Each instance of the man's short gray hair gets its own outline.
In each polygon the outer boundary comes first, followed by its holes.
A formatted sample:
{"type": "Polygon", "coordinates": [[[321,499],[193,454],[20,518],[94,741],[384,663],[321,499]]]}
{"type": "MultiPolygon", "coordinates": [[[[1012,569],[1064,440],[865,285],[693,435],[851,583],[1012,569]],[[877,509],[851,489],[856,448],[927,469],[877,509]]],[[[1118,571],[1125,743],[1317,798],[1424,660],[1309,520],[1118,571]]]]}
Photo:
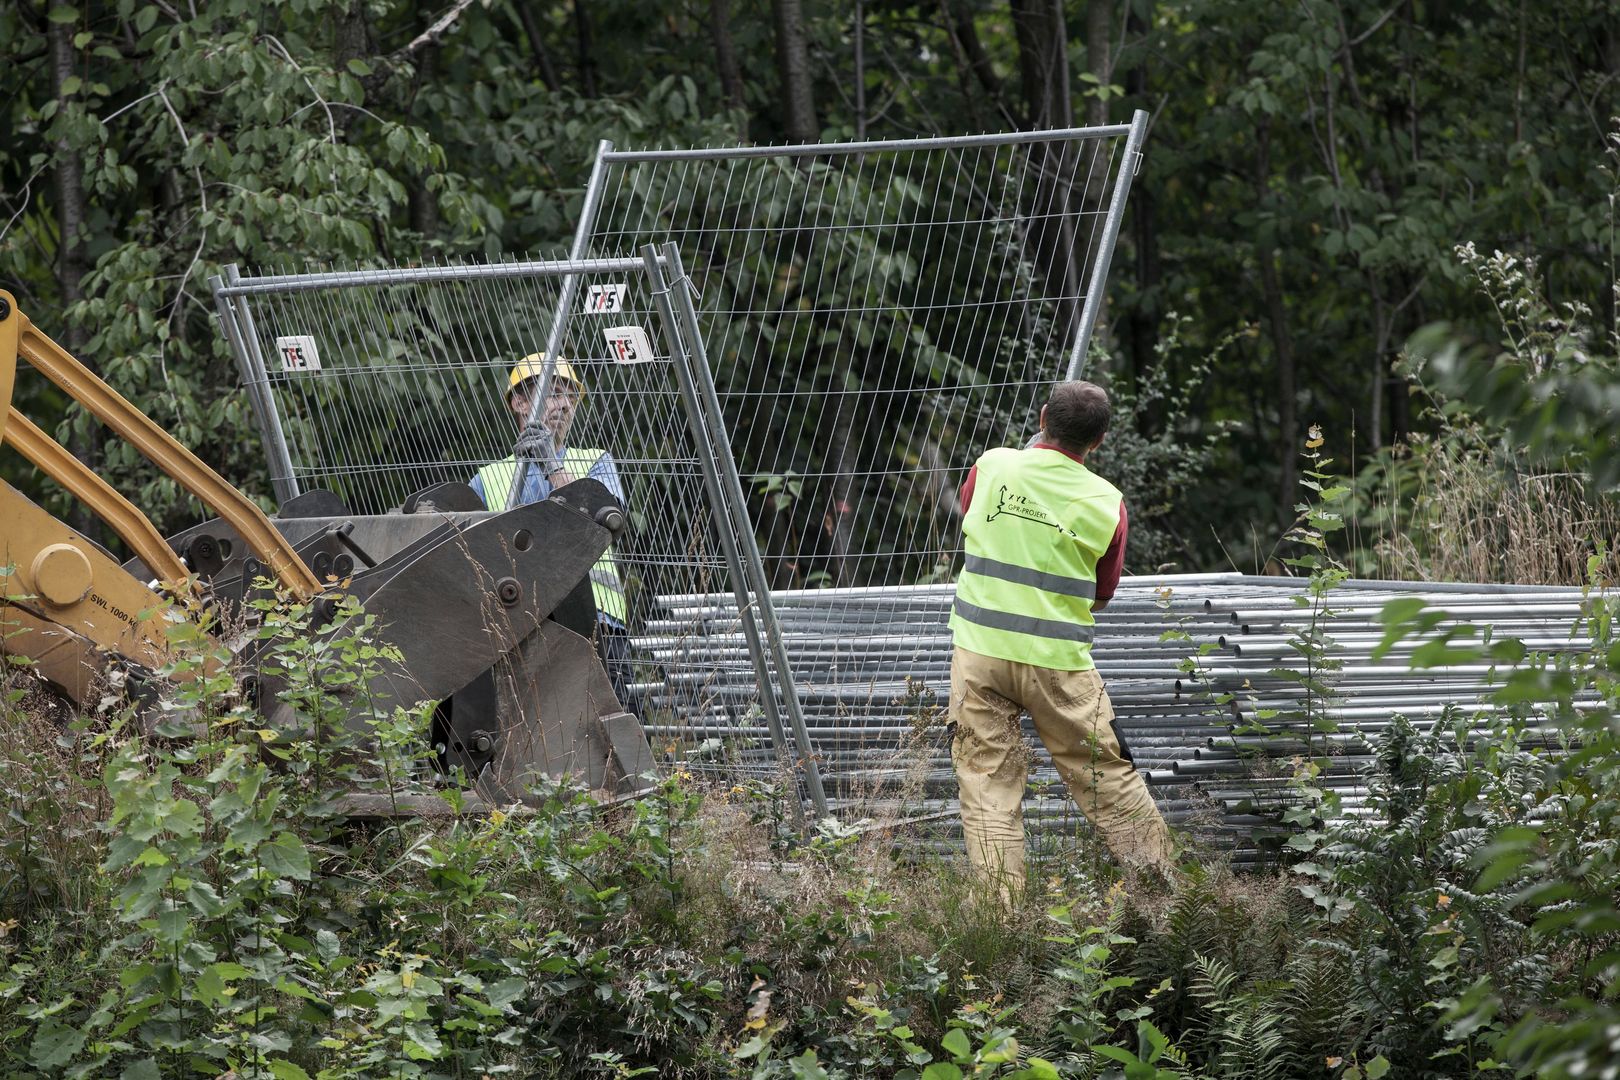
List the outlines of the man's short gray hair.
{"type": "Polygon", "coordinates": [[[1108,430],[1111,413],[1108,395],[1103,388],[1087,381],[1072,381],[1056,384],[1046,405],[1046,434],[1068,449],[1080,453],[1088,452],[1108,430]]]}

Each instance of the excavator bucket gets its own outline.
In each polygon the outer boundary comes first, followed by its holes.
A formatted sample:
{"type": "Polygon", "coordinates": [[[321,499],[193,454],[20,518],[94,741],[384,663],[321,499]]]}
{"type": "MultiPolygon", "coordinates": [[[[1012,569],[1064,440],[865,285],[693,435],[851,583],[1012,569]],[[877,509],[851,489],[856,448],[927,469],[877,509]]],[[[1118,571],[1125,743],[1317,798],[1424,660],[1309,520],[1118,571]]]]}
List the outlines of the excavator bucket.
{"type": "MultiPolygon", "coordinates": [[[[373,616],[403,659],[370,687],[368,711],[436,700],[433,743],[440,763],[475,780],[480,795],[506,802],[526,791],[535,775],[574,776],[597,790],[620,795],[639,790],[652,763],[639,723],[623,710],[591,642],[596,613],[587,574],[624,522],[622,508],[600,483],[582,478],[543,501],[492,514],[467,485],[440,485],[407,501],[400,513],[352,515],[336,495],[316,490],[291,501],[271,521],[307,565],[345,587],[373,616]]],[[[220,518],[197,525],[171,540],[221,605],[238,610],[264,569],[229,523],[220,518]]],[[[275,701],[279,687],[272,677],[255,676],[260,701],[275,701]]],[[[135,558],[124,569],[138,579],[150,570],[135,558]]]]}
{"type": "MultiPolygon", "coordinates": [[[[314,605],[317,620],[329,618],[345,592],[361,603],[401,658],[366,689],[364,714],[435,701],[432,754],[444,770],[469,779],[478,795],[494,803],[522,800],[540,777],[572,777],[613,798],[643,790],[653,762],[638,721],[622,708],[591,642],[596,613],[588,573],[624,525],[623,509],[599,482],[579,479],[540,502],[491,513],[465,484],[441,484],[408,498],[398,513],[355,515],[331,493],[314,491],[291,500],[272,519],[36,328],[0,290],[0,437],[100,516],[136,555],[124,564],[10,487],[0,484],[0,565],[13,568],[6,586],[4,651],[32,659],[39,673],[83,705],[110,666],[151,674],[167,656],[165,623],[211,607],[226,626],[244,618],[262,579],[314,605]],[[165,541],[135,508],[10,406],[17,358],[21,356],[220,515],[165,541]]],[[[256,656],[257,642],[250,634],[235,659],[263,711],[278,720],[280,684],[256,656]]]]}

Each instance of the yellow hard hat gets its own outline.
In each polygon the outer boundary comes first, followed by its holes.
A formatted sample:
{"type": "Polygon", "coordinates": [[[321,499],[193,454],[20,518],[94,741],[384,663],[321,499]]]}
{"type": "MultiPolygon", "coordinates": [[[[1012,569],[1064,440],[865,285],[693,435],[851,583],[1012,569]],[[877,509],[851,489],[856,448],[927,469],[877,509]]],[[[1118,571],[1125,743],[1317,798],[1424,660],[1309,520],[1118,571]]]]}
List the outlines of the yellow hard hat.
{"type": "MultiPolygon", "coordinates": [[[[512,368],[509,377],[509,393],[525,381],[532,378],[539,378],[543,373],[546,357],[545,352],[536,352],[525,357],[512,368]]],[[[567,360],[559,359],[554,366],[553,377],[569,380],[579,391],[581,399],[585,396],[583,383],[575,369],[567,360]]]]}

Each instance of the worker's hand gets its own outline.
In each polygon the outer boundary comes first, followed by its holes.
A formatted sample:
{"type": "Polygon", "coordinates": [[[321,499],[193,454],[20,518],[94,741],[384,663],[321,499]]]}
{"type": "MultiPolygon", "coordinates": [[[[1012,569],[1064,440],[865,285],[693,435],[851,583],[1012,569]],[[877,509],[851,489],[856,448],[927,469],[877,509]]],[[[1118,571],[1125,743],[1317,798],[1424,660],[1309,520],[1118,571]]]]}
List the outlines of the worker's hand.
{"type": "Polygon", "coordinates": [[[521,433],[515,447],[515,453],[518,458],[535,462],[545,475],[549,476],[562,468],[562,461],[557,452],[554,438],[550,430],[542,426],[526,427],[521,433]]]}

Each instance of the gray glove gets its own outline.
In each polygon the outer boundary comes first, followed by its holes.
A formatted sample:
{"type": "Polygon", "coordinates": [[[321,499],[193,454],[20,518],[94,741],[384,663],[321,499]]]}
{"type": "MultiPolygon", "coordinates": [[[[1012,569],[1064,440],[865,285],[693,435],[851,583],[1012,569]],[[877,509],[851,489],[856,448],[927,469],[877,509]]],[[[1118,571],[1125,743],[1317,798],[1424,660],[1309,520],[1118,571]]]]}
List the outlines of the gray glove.
{"type": "Polygon", "coordinates": [[[535,462],[545,476],[549,476],[562,468],[562,461],[557,451],[551,431],[543,426],[536,425],[525,428],[520,434],[515,446],[515,454],[517,458],[535,462]]]}

